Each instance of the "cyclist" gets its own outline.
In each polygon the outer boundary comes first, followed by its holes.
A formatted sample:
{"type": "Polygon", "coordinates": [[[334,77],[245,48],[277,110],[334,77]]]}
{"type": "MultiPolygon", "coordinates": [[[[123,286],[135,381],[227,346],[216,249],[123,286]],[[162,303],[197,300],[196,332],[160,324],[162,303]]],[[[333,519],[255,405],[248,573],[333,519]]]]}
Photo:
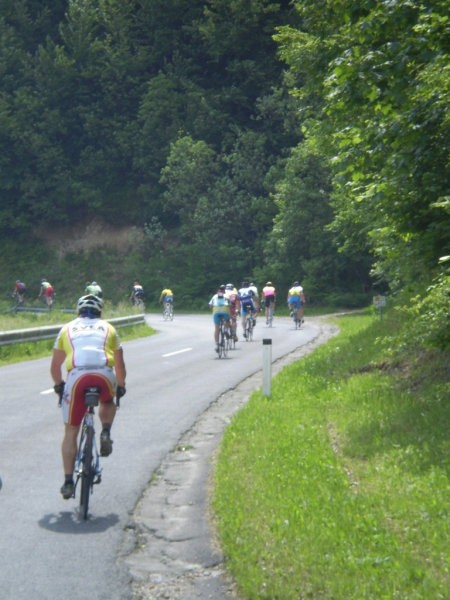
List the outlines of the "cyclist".
{"type": "Polygon", "coordinates": [[[92,281],[91,283],[88,282],[86,286],[85,293],[87,295],[94,295],[100,298],[101,298],[103,297],[103,293],[101,287],[96,281],[92,281]]]}
{"type": "Polygon", "coordinates": [[[259,308],[257,295],[256,295],[254,290],[249,284],[248,280],[244,280],[241,285],[241,287],[238,292],[239,299],[240,299],[243,334],[246,339],[247,335],[245,331],[246,325],[247,315],[251,315],[253,321],[253,325],[256,326],[256,321],[255,317],[257,309],[259,308]]]}
{"type": "Polygon", "coordinates": [[[159,302],[163,304],[163,308],[168,303],[172,304],[173,306],[174,295],[171,289],[169,288],[164,288],[161,293],[160,295],[159,302]]]}
{"type": "Polygon", "coordinates": [[[130,299],[133,305],[137,305],[143,303],[144,295],[144,291],[143,287],[138,281],[134,281],[133,284],[132,290],[130,295],[130,299]]]}
{"type": "Polygon", "coordinates": [[[16,301],[18,306],[19,305],[23,305],[25,300],[26,291],[26,287],[25,283],[20,280],[16,280],[14,289],[12,295],[12,296],[16,301]]]}
{"type": "Polygon", "coordinates": [[[85,411],[83,400],[83,388],[96,385],[101,389],[99,416],[102,426],[100,437],[100,454],[105,457],[112,453],[111,427],[115,416],[116,406],[113,401],[114,395],[124,396],[125,392],[126,369],[119,337],[114,327],[100,316],[104,300],[92,295],[85,295],[78,300],[77,307],[78,317],[63,326],[58,335],[54,344],[50,370],[54,383],[54,390],[62,399],[62,410],[65,429],[62,445],[62,455],[65,479],[60,491],[64,499],[69,499],[74,493],[73,473],[77,450],[77,437],[85,411]],[[63,363],[67,371],[67,383],[63,381],[62,371],[63,363]]]}
{"type": "Polygon", "coordinates": [[[230,306],[231,334],[232,332],[234,342],[238,342],[237,331],[237,315],[240,314],[240,301],[237,289],[236,289],[232,283],[228,283],[225,287],[225,297],[230,301],[230,306]]]}
{"type": "Polygon", "coordinates": [[[272,306],[272,316],[275,308],[276,296],[276,290],[271,281],[268,281],[262,291],[262,296],[264,300],[265,308],[266,325],[269,321],[269,310],[272,306]]]}
{"type": "Polygon", "coordinates": [[[41,278],[41,284],[38,298],[43,298],[48,308],[51,308],[53,301],[55,293],[54,291],[54,287],[48,282],[46,278],[41,278]]]}
{"type": "Polygon", "coordinates": [[[303,288],[298,281],[294,281],[291,287],[288,292],[287,302],[289,307],[291,316],[293,316],[295,311],[301,324],[304,322],[303,315],[303,307],[305,303],[305,298],[303,288]]]}
{"type": "Polygon", "coordinates": [[[230,302],[225,295],[225,285],[220,285],[216,293],[209,302],[209,305],[212,310],[214,326],[214,331],[215,351],[219,354],[219,334],[220,322],[223,317],[227,325],[227,329],[229,330],[231,313],[230,308],[230,302]]]}

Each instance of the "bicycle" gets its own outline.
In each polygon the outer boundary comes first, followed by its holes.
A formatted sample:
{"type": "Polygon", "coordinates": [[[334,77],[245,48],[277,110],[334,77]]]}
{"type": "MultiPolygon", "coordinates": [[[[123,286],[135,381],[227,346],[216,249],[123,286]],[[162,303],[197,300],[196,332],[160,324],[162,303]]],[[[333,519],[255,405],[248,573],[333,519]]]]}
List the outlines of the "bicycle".
{"type": "Polygon", "coordinates": [[[217,349],[218,351],[218,358],[226,358],[230,345],[231,338],[229,326],[226,320],[221,316],[219,326],[219,337],[217,349]]]}
{"type": "Polygon", "coordinates": [[[299,330],[303,321],[302,320],[298,315],[296,308],[294,307],[295,308],[291,311],[291,315],[294,323],[294,328],[299,330]]]}
{"type": "Polygon", "coordinates": [[[164,302],[163,313],[163,317],[165,321],[169,320],[173,320],[173,304],[170,302],[164,302]]]}
{"type": "Polygon", "coordinates": [[[144,301],[142,295],[134,295],[132,299],[132,303],[134,307],[144,310],[145,308],[145,306],[144,301]]]}
{"type": "Polygon", "coordinates": [[[274,314],[274,303],[271,302],[268,307],[266,323],[269,326],[267,327],[272,327],[274,314]]]}
{"type": "MultiPolygon", "coordinates": [[[[75,483],[73,497],[75,498],[78,485],[80,483],[80,492],[79,499],[80,513],[84,520],[87,520],[90,500],[90,496],[93,492],[93,485],[101,483],[102,469],[100,463],[100,457],[95,436],[94,418],[95,412],[95,408],[99,403],[101,390],[99,386],[87,386],[83,391],[86,409],[81,428],[81,433],[74,467],[75,483]]],[[[120,407],[120,395],[117,391],[116,398],[116,406],[120,407]]],[[[61,405],[62,398],[60,396],[59,405],[61,405]]]]}
{"type": "Polygon", "coordinates": [[[247,315],[244,333],[244,336],[247,342],[251,341],[253,340],[254,318],[254,311],[250,309],[247,315]]]}

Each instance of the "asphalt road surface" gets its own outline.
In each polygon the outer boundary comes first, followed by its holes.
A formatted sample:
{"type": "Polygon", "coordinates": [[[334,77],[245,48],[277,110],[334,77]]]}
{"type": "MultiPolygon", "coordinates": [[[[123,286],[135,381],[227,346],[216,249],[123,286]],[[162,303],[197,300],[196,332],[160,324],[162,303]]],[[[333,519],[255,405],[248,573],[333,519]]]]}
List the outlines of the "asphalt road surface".
{"type": "MultiPolygon", "coordinates": [[[[199,583],[186,594],[173,584],[173,577],[160,560],[165,548],[148,548],[149,537],[144,535],[158,530],[154,509],[161,513],[158,501],[166,502],[164,494],[158,499],[157,479],[167,484],[167,479],[157,476],[168,464],[188,435],[197,435],[197,444],[206,439],[211,443],[203,446],[203,454],[212,452],[224,425],[216,426],[214,435],[195,428],[224,395],[238,389],[240,382],[253,379],[253,386],[257,386],[263,364],[263,338],[270,338],[273,363],[299,348],[310,347],[323,331],[319,321],[307,320],[301,330],[294,330],[289,319],[275,318],[273,328],[267,328],[259,316],[253,342],[240,341],[227,359],[218,359],[214,351],[211,316],[176,315],[172,322],[164,322],[159,314],[149,314],[146,319],[160,333],[124,344],[128,372],[127,391],[113,427],[114,453],[102,461],[103,479],[91,496],[90,517],[85,523],[78,515],[78,500],[63,501],[59,492],[63,479],[60,451],[63,426],[49,374],[50,358],[23,362],[0,368],[1,397],[0,402],[0,474],[3,484],[0,495],[0,597],[10,600],[53,600],[57,598],[108,600],[151,598],[218,598],[214,585],[199,583]]],[[[204,528],[193,546],[181,552],[198,554],[200,563],[210,567],[216,559],[203,556],[208,548],[204,520],[197,514],[190,526],[204,528]]],[[[179,507],[174,505],[173,515],[165,509],[166,542],[179,542],[179,507]]],[[[202,498],[191,504],[204,511],[204,490],[196,489],[202,498]]]]}

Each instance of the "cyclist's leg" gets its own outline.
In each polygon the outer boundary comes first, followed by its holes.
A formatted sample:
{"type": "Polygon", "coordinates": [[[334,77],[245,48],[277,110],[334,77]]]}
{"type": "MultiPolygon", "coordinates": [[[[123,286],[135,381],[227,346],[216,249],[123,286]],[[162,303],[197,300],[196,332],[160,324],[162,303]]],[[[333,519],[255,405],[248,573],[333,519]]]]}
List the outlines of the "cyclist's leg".
{"type": "Polygon", "coordinates": [[[82,375],[78,377],[73,385],[73,391],[72,395],[83,416],[85,411],[84,398],[84,391],[86,387],[94,386],[100,388],[100,401],[98,413],[102,428],[100,435],[100,452],[102,456],[109,456],[112,451],[112,442],[110,434],[117,408],[113,400],[115,392],[116,380],[113,370],[107,367],[104,367],[91,372],[82,371],[82,375]]]}
{"type": "Polygon", "coordinates": [[[243,305],[241,307],[241,323],[244,337],[246,337],[246,331],[247,311],[247,307],[243,305]]]}
{"type": "Polygon", "coordinates": [[[218,351],[219,340],[220,320],[221,320],[220,313],[214,313],[213,315],[214,331],[214,335],[215,349],[217,353],[218,351]]]}

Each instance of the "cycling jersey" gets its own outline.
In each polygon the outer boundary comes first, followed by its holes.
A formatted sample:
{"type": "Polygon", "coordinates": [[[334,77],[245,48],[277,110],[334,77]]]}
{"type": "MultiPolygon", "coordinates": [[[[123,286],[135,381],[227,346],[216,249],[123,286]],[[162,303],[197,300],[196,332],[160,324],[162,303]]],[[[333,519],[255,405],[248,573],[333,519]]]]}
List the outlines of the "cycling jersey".
{"type": "Polygon", "coordinates": [[[241,288],[238,293],[240,301],[242,306],[253,306],[254,308],[254,301],[255,293],[253,289],[249,287],[247,288],[241,288]]]}
{"type": "Polygon", "coordinates": [[[230,301],[225,296],[216,294],[210,299],[209,305],[212,309],[213,316],[213,320],[216,325],[219,324],[221,317],[228,321],[230,318],[231,312],[230,301]]]}
{"type": "Polygon", "coordinates": [[[289,289],[288,296],[301,296],[303,292],[303,287],[301,286],[295,286],[289,289]]]}
{"type": "Polygon", "coordinates": [[[164,289],[161,293],[160,297],[160,301],[162,300],[166,302],[173,302],[173,293],[171,289],[164,289]]]}
{"type": "Polygon", "coordinates": [[[114,366],[114,352],[121,347],[118,335],[114,327],[106,321],[100,318],[79,317],[63,326],[56,339],[54,349],[62,350],[66,353],[65,365],[68,372],[73,368],[94,369],[114,366]]]}
{"type": "Polygon", "coordinates": [[[143,297],[144,295],[144,291],[142,286],[140,285],[136,285],[134,286],[133,287],[133,295],[136,297],[143,297]]]}

